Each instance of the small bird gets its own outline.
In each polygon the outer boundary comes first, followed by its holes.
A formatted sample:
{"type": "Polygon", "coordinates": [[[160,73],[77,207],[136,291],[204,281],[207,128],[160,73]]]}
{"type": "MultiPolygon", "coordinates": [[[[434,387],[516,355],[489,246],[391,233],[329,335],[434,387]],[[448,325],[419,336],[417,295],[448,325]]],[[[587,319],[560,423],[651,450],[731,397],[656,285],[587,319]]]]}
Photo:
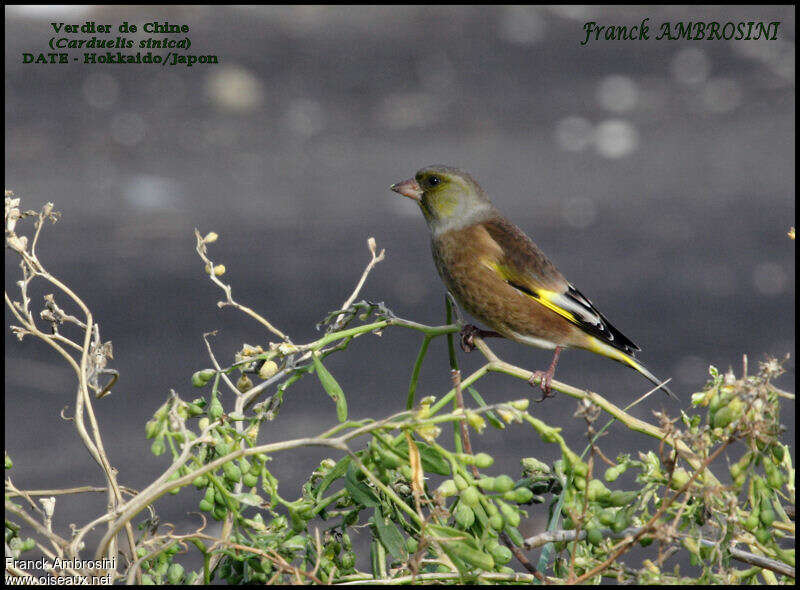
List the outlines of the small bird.
{"type": "Polygon", "coordinates": [[[567,280],[529,237],[497,211],[480,185],[467,173],[451,167],[434,165],[419,170],[413,178],[391,185],[392,190],[417,202],[430,229],[433,258],[441,278],[458,303],[473,316],[492,329],[487,331],[468,325],[461,331],[462,348],[470,351],[474,335],[482,337],[499,336],[528,345],[554,350],[554,356],[548,371],[535,371],[529,383],[537,377],[545,398],[551,394],[550,385],[561,350],[568,347],[582,348],[620,362],[634,369],[672,396],[677,397],[633,356],[640,348],[618,330],[567,280]]]}

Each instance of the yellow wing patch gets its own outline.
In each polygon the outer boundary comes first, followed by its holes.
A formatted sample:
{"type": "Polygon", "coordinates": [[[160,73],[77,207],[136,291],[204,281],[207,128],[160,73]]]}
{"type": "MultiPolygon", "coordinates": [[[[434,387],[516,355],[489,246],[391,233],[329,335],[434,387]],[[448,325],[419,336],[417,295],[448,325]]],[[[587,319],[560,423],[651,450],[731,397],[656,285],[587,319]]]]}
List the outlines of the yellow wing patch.
{"type": "Polygon", "coordinates": [[[574,314],[555,303],[555,302],[561,295],[551,290],[536,288],[529,288],[528,286],[520,285],[515,279],[513,273],[510,273],[507,268],[495,262],[484,260],[481,262],[487,267],[496,272],[505,280],[517,289],[552,311],[563,317],[572,323],[580,326],[580,322],[574,314]]]}

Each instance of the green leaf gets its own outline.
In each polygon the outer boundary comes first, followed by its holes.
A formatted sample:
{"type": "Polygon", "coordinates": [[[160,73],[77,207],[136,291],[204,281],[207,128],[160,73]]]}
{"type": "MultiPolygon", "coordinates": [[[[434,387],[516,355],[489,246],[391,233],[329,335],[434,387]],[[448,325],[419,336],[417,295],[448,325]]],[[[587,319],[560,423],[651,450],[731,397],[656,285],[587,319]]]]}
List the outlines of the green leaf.
{"type": "Polygon", "coordinates": [[[340,422],[345,422],[347,419],[347,406],[345,397],[342,388],[328,370],[322,365],[318,354],[313,354],[312,357],[315,370],[317,376],[324,389],[335,402],[337,411],[337,415],[340,422]]]}
{"type": "Polygon", "coordinates": [[[420,452],[421,460],[423,468],[426,472],[431,472],[446,476],[451,474],[450,464],[441,454],[432,447],[422,442],[416,442],[420,452]]]}
{"type": "Polygon", "coordinates": [[[350,457],[348,456],[342,459],[324,476],[319,485],[316,497],[317,502],[322,499],[322,495],[333,482],[340,477],[345,474],[350,464],[350,457]]]}
{"type": "Polygon", "coordinates": [[[404,540],[396,525],[390,521],[387,522],[382,513],[380,506],[375,507],[373,519],[380,541],[389,553],[396,559],[407,560],[407,554],[404,540]]]}
{"type": "Polygon", "coordinates": [[[357,481],[355,476],[356,472],[355,466],[351,464],[348,468],[345,478],[345,487],[355,502],[366,507],[378,507],[380,504],[373,492],[365,483],[357,481]]]}
{"type": "MultiPolygon", "coordinates": [[[[492,426],[498,429],[505,429],[505,423],[501,420],[492,411],[488,411],[483,414],[492,426]]],[[[476,389],[470,386],[467,389],[470,394],[479,406],[484,407],[487,405],[476,389]]]]}

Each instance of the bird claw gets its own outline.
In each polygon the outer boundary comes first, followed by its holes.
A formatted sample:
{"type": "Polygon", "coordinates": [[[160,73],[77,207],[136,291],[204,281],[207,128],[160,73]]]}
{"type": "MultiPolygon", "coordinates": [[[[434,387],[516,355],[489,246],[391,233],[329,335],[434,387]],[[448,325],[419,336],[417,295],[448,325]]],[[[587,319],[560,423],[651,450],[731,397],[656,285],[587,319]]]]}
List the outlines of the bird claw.
{"type": "Polygon", "coordinates": [[[543,396],[534,402],[541,402],[550,397],[555,395],[550,386],[553,375],[548,371],[536,370],[533,373],[527,382],[533,387],[538,387],[543,391],[543,396]],[[539,377],[539,385],[534,381],[539,377]]]}
{"type": "Polygon", "coordinates": [[[460,336],[460,346],[464,352],[468,353],[475,349],[474,338],[476,335],[480,335],[480,331],[475,325],[467,324],[461,329],[460,336]]]}

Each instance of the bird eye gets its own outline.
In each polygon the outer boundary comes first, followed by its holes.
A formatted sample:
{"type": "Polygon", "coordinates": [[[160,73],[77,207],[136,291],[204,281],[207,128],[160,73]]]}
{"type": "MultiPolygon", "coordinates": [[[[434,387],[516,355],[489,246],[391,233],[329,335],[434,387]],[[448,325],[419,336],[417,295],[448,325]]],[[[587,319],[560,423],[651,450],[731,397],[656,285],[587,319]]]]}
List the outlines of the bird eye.
{"type": "Polygon", "coordinates": [[[431,188],[432,187],[439,185],[441,182],[441,178],[435,175],[433,175],[428,178],[428,184],[431,188]]]}

